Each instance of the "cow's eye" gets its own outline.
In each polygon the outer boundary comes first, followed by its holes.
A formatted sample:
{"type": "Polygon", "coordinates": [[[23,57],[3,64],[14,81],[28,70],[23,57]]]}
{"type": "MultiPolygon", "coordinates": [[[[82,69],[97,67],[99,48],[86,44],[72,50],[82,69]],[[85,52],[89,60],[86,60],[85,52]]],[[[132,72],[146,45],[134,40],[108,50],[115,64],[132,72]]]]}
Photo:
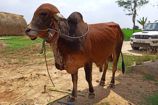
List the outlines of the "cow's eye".
{"type": "Polygon", "coordinates": [[[46,12],[42,12],[41,11],[40,16],[47,16],[47,13],[46,12]]]}

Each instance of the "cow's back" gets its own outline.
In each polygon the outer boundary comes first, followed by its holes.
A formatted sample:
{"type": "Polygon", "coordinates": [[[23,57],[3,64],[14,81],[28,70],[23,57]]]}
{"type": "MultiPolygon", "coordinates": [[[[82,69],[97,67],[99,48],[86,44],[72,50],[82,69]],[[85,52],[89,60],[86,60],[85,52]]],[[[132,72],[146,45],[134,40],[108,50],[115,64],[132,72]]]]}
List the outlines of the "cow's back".
{"type": "Polygon", "coordinates": [[[104,24],[108,24],[106,25],[109,26],[111,29],[112,27],[112,29],[116,34],[117,32],[116,37],[116,51],[117,49],[119,53],[120,51],[118,50],[121,50],[124,38],[124,35],[120,27],[117,23],[111,22],[109,22],[104,24]]]}
{"type": "Polygon", "coordinates": [[[118,40],[117,42],[119,34],[118,27],[119,25],[115,23],[111,22],[107,23],[91,24],[89,26],[89,31],[86,38],[85,43],[85,52],[86,50],[90,60],[95,62],[98,66],[103,64],[109,57],[110,56],[111,56],[115,49],[118,42],[118,40]]]}

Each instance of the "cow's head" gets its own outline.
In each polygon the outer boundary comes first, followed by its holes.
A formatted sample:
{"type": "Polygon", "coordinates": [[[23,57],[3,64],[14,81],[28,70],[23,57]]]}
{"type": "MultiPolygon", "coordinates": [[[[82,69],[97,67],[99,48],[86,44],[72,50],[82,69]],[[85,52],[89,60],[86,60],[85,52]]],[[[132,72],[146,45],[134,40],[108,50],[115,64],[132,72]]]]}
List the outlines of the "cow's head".
{"type": "Polygon", "coordinates": [[[32,40],[36,39],[38,37],[44,38],[48,37],[48,31],[50,31],[50,30],[47,29],[51,28],[49,29],[53,29],[55,30],[51,30],[51,33],[54,34],[56,34],[54,33],[58,30],[57,28],[59,27],[55,27],[58,25],[58,21],[62,20],[60,19],[64,19],[64,18],[60,13],[59,11],[54,5],[46,3],[47,4],[41,4],[43,5],[39,6],[35,12],[31,22],[26,29],[25,32],[32,40]]]}
{"type": "MultiPolygon", "coordinates": [[[[69,41],[72,42],[72,41],[74,42],[74,39],[66,36],[67,35],[73,35],[82,34],[83,31],[84,33],[84,25],[83,25],[79,23],[84,23],[82,17],[83,16],[79,13],[73,13],[68,17],[70,18],[66,19],[60,14],[58,9],[53,5],[46,3],[48,4],[43,4],[39,7],[37,9],[35,12],[31,22],[28,26],[25,32],[26,32],[26,35],[30,37],[33,41],[34,40],[38,37],[46,39],[56,39],[48,41],[51,43],[53,49],[55,60],[55,64],[58,69],[63,70],[65,66],[65,61],[66,61],[63,53],[65,48],[62,49],[63,44],[63,43],[58,43],[58,39],[60,39],[64,40],[67,44],[69,48],[72,47],[68,45],[70,45],[74,46],[74,44],[70,44],[69,41]],[[51,33],[51,37],[50,35],[49,33],[51,33]],[[47,30],[50,29],[52,30],[47,30]],[[50,31],[52,32],[47,32],[50,31]],[[61,44],[62,44],[62,45],[58,45],[61,44]]],[[[76,41],[75,42],[76,44],[76,41]]]]}
{"type": "MultiPolygon", "coordinates": [[[[57,42],[56,44],[59,35],[59,31],[58,33],[59,28],[68,28],[65,26],[68,26],[64,20],[66,20],[60,13],[59,11],[54,5],[46,3],[47,4],[41,4],[43,5],[39,6],[35,12],[31,22],[28,26],[25,31],[26,35],[30,37],[32,41],[33,40],[34,40],[38,37],[49,40],[50,39],[55,39],[53,43],[53,44],[49,41],[51,44],[53,49],[55,60],[56,67],[59,69],[63,69],[63,57],[59,51],[57,44],[57,42]],[[50,32],[51,34],[53,36],[50,36],[50,32]],[[63,22],[60,22],[61,21],[63,22]],[[52,30],[49,30],[50,29],[52,30]]],[[[61,29],[62,32],[68,32],[68,29],[61,29]]]]}

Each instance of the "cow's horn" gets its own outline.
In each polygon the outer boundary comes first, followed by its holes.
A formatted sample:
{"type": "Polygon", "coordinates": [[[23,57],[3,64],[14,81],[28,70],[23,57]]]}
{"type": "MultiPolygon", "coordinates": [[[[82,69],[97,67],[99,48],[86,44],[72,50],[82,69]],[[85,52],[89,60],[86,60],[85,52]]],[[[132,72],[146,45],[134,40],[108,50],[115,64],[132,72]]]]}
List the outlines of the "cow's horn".
{"type": "Polygon", "coordinates": [[[54,16],[55,19],[58,20],[64,19],[64,16],[62,14],[58,13],[57,12],[54,16]]]}

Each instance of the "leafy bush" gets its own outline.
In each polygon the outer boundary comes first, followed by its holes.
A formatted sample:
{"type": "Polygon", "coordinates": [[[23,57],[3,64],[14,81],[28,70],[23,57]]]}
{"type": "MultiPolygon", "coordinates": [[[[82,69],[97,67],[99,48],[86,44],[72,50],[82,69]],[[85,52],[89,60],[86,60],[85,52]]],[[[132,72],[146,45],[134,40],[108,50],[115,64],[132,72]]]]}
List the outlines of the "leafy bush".
{"type": "MultiPolygon", "coordinates": [[[[122,30],[124,34],[124,39],[125,41],[129,41],[131,36],[132,36],[133,32],[133,30],[128,28],[126,28],[122,29],[122,30]]],[[[134,32],[140,32],[141,30],[139,28],[138,30],[134,30],[134,32]]]]}

